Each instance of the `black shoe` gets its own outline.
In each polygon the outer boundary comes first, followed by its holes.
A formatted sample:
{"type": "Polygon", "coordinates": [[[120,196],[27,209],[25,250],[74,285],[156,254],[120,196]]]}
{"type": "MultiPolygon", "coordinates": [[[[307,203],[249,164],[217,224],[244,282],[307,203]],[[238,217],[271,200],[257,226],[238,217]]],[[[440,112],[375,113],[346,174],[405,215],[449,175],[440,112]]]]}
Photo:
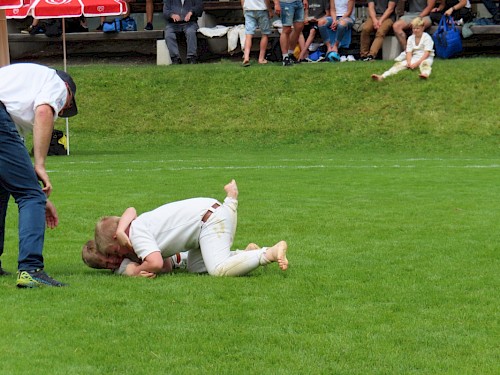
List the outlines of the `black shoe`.
{"type": "Polygon", "coordinates": [[[100,24],[96,29],[96,31],[103,31],[103,24],[100,24]]]}
{"type": "Polygon", "coordinates": [[[68,285],[55,280],[47,275],[43,269],[37,269],[39,270],[25,271],[18,271],[17,280],[17,287],[22,288],[31,288],[45,286],[62,287],[68,285]]]}
{"type": "Polygon", "coordinates": [[[293,64],[297,64],[301,62],[299,61],[298,61],[296,57],[292,54],[289,54],[288,56],[293,63],[293,64]]]}
{"type": "Polygon", "coordinates": [[[190,64],[197,64],[197,60],[196,57],[190,57],[188,58],[187,59],[187,63],[190,64]]]}
{"type": "Polygon", "coordinates": [[[153,29],[153,24],[149,22],[148,22],[144,28],[145,31],[152,31],[153,29]]]}
{"type": "Polygon", "coordinates": [[[174,65],[178,65],[182,64],[182,60],[178,57],[174,57],[170,60],[172,60],[172,64],[174,65]]]}
{"type": "Polygon", "coordinates": [[[361,59],[362,61],[367,62],[375,60],[373,59],[375,58],[371,55],[369,55],[361,59]]]}
{"type": "Polygon", "coordinates": [[[0,276],[7,276],[11,275],[11,273],[5,270],[1,267],[0,268],[0,276]]]}
{"type": "Polygon", "coordinates": [[[45,32],[45,28],[41,26],[35,26],[31,25],[28,29],[21,31],[21,33],[26,33],[26,31],[31,35],[44,34],[45,32]]]}
{"type": "Polygon", "coordinates": [[[282,62],[283,66],[291,66],[293,65],[293,61],[291,59],[289,55],[288,55],[284,57],[282,62]]]}

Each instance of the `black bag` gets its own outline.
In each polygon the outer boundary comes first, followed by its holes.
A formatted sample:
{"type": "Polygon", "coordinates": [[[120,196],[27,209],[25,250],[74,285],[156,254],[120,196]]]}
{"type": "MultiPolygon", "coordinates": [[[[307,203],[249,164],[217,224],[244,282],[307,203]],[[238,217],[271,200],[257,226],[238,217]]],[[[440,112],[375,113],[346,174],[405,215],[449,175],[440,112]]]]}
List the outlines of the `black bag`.
{"type": "Polygon", "coordinates": [[[66,147],[67,141],[65,136],[63,132],[59,130],[54,129],[52,133],[52,136],[47,156],[60,155],[67,155],[67,151],[66,147]]]}
{"type": "Polygon", "coordinates": [[[48,19],[45,23],[45,35],[49,37],[58,37],[62,35],[62,24],[60,19],[48,19]]]}
{"type": "Polygon", "coordinates": [[[271,62],[281,62],[283,58],[280,43],[280,38],[278,37],[273,39],[272,39],[270,48],[266,51],[266,55],[265,56],[266,60],[270,61],[271,62]]]}

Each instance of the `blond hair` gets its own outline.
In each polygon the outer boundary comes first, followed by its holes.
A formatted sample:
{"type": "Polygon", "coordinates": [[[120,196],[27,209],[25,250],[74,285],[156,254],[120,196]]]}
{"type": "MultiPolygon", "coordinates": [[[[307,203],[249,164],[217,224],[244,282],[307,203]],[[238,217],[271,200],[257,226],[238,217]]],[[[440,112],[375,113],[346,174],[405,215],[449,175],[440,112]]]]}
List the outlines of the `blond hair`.
{"type": "Polygon", "coordinates": [[[100,219],[97,223],[95,229],[95,243],[96,251],[104,255],[107,255],[107,251],[111,245],[113,245],[114,238],[120,217],[116,216],[107,216],[100,219]]]}
{"type": "Polygon", "coordinates": [[[423,18],[419,17],[415,17],[411,22],[412,27],[420,27],[424,26],[424,22],[423,18]]]}

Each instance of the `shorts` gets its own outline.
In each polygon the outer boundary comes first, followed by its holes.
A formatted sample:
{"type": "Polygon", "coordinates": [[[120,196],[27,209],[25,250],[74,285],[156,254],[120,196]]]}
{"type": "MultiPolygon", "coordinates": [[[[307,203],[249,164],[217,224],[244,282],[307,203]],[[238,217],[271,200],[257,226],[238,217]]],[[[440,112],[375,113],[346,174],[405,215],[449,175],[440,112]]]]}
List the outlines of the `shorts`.
{"type": "Polygon", "coordinates": [[[245,35],[254,35],[257,27],[261,29],[261,34],[266,35],[272,34],[271,33],[269,16],[269,12],[266,10],[244,10],[245,24],[245,35]]]}
{"type": "MultiPolygon", "coordinates": [[[[406,24],[410,24],[412,21],[414,19],[419,16],[419,13],[413,13],[405,12],[404,15],[399,18],[399,20],[401,20],[405,22],[406,24]]],[[[422,17],[424,21],[425,22],[430,25],[432,24],[431,18],[428,16],[424,16],[426,17],[422,17]]]]}
{"type": "Polygon", "coordinates": [[[283,26],[291,26],[296,23],[304,22],[304,9],[302,1],[297,0],[290,3],[280,1],[281,13],[281,20],[283,26]]]}

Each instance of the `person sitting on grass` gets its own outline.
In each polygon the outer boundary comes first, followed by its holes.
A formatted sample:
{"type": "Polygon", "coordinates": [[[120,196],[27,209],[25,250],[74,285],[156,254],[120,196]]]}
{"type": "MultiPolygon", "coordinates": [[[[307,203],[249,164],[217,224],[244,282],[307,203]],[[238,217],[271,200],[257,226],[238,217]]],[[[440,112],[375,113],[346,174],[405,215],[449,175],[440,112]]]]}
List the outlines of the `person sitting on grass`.
{"type": "Polygon", "coordinates": [[[380,81],[403,70],[408,69],[414,70],[418,67],[420,70],[420,78],[427,79],[431,73],[434,54],[434,43],[431,36],[428,33],[424,32],[424,21],[420,16],[411,21],[413,34],[408,39],[406,50],[406,58],[401,61],[399,55],[396,59],[396,63],[387,71],[380,75],[374,74],[370,77],[374,80],[380,81]]]}
{"type": "Polygon", "coordinates": [[[134,208],[128,208],[121,217],[113,216],[104,217],[96,224],[95,243],[97,251],[102,255],[123,257],[137,256],[142,262],[129,262],[123,274],[131,276],[153,277],[163,271],[164,260],[178,252],[188,250],[187,268],[189,272],[201,273],[206,272],[214,276],[237,276],[244,275],[261,266],[276,262],[284,272],[288,267],[288,261],[286,257],[287,245],[286,241],[281,241],[273,246],[239,251],[230,250],[235,235],[237,218],[238,191],[236,182],[233,180],[223,187],[227,194],[223,204],[212,198],[194,198],[170,203],[138,216],[134,208]]]}

